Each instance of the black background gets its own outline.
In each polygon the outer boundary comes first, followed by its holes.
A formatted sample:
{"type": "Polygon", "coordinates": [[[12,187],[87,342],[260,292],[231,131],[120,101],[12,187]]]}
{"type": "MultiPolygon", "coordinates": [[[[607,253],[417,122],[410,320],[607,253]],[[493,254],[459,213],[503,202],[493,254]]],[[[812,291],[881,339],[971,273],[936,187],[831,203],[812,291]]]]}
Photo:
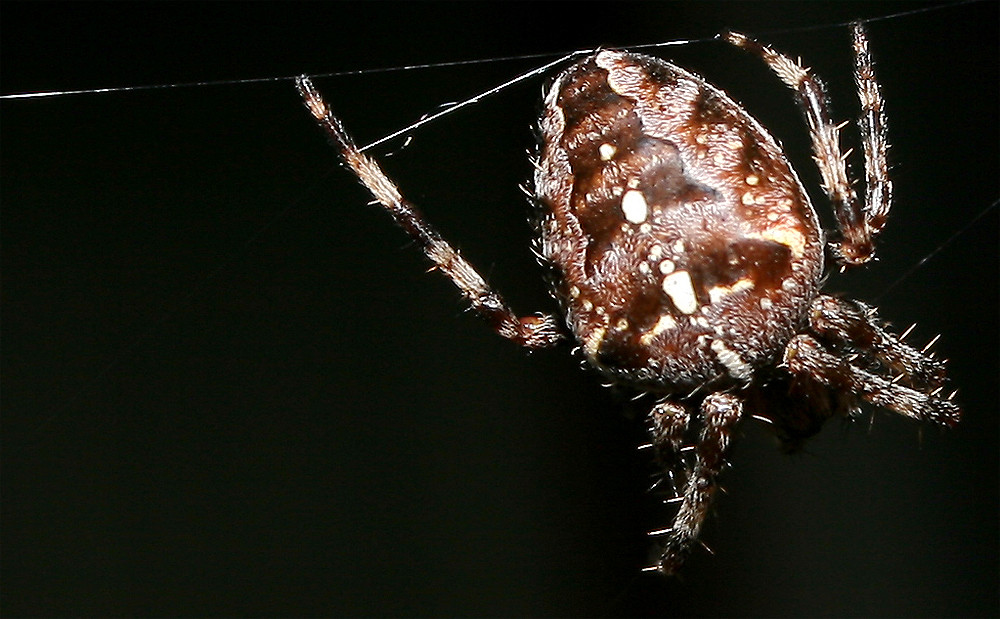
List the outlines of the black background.
{"type": "MultiPolygon", "coordinates": [[[[874,266],[830,279],[826,289],[877,302],[884,317],[903,328],[916,321],[915,343],[938,334],[967,417],[949,433],[881,413],[853,424],[830,423],[801,456],[782,456],[762,427],[741,424],[722,496],[703,536],[717,554],[697,553],[674,581],[638,573],[650,548],[643,531],[663,525],[668,517],[643,490],[650,472],[641,453],[643,402],[603,388],[564,348],[529,355],[490,333],[388,221],[334,157],[288,81],[2,101],[2,574],[0,611],[13,615],[992,615],[998,609],[998,210],[963,228],[998,196],[998,4],[985,1],[874,22],[868,27],[889,113],[897,200],[874,266]]],[[[910,3],[548,4],[186,4],[34,5],[5,3],[2,8],[2,93],[281,76],[700,38],[730,27],[758,35],[809,64],[827,81],[838,119],[856,114],[847,20],[930,6],[910,3]]],[[[521,312],[553,310],[528,247],[527,204],[516,185],[531,176],[527,157],[544,78],[537,78],[424,128],[409,147],[384,160],[387,171],[521,312]]],[[[541,63],[533,60],[317,80],[317,85],[360,142],[369,141],[541,63]]],[[[828,224],[803,124],[790,94],[760,62],[721,43],[707,42],[658,51],[727,89],[783,141],[828,224]]]]}

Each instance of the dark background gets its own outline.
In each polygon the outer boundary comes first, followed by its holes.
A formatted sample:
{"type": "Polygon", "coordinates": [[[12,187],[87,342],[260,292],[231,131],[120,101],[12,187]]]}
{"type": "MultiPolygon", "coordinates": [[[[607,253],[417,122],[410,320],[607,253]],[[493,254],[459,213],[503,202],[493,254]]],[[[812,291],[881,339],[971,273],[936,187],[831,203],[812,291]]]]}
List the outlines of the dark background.
{"type": "MultiPolygon", "coordinates": [[[[801,456],[782,456],[762,427],[741,424],[721,498],[703,536],[717,554],[696,553],[677,580],[639,574],[650,547],[643,533],[669,518],[644,491],[651,470],[635,446],[643,439],[641,417],[649,403],[601,387],[565,347],[530,355],[490,333],[379,211],[336,160],[288,81],[2,101],[2,549],[0,609],[5,615],[667,615],[990,616],[998,611],[998,217],[996,208],[965,230],[998,196],[998,4],[985,1],[874,22],[868,27],[889,113],[896,201],[875,265],[831,280],[825,289],[872,301],[901,329],[916,321],[915,343],[937,335],[967,417],[949,433],[884,413],[850,424],[832,421],[801,456]]],[[[756,34],[809,64],[827,81],[838,119],[856,115],[847,21],[932,5],[871,2],[778,4],[218,4],[2,5],[2,91],[63,90],[317,73],[707,37],[729,27],[756,34]]],[[[537,78],[424,128],[408,148],[383,161],[401,187],[523,313],[553,309],[528,248],[527,204],[516,185],[531,176],[526,156],[545,78],[537,78]]],[[[316,80],[359,141],[373,140],[451,101],[469,97],[542,62],[532,60],[316,80]]],[[[759,61],[715,41],[657,51],[727,89],[783,141],[828,223],[803,123],[790,94],[759,61]]]]}

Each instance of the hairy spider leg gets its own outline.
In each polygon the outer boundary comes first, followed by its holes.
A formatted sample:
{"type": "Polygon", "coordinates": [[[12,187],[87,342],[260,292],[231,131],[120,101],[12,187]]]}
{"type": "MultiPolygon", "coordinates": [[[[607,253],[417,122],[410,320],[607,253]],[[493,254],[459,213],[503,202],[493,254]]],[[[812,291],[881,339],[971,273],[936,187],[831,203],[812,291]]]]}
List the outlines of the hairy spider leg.
{"type": "Polygon", "coordinates": [[[842,299],[822,294],[813,302],[810,315],[810,329],[838,348],[846,346],[857,349],[874,351],[878,361],[900,377],[896,380],[915,388],[932,390],[944,385],[946,381],[945,363],[912,347],[904,342],[905,337],[890,333],[878,322],[875,308],[855,300],[842,299]]]}
{"type": "Polygon", "coordinates": [[[556,317],[547,314],[519,317],[511,310],[499,293],[492,289],[478,271],[427,222],[417,208],[403,198],[395,184],[387,177],[376,162],[361,152],[315,88],[308,77],[300,76],[295,82],[307,108],[327,134],[333,144],[339,149],[344,161],[393,219],[421,248],[426,255],[459,289],[474,311],[484,317],[498,334],[522,346],[533,349],[553,346],[562,339],[556,317]]]}
{"type": "Polygon", "coordinates": [[[958,407],[952,401],[937,397],[938,390],[928,393],[899,384],[875,373],[864,370],[826,351],[820,342],[811,336],[802,334],[794,337],[786,349],[785,362],[790,372],[821,383],[836,390],[849,390],[878,407],[885,408],[918,420],[927,420],[941,425],[952,426],[958,422],[959,416],[958,407]]]}
{"type": "Polygon", "coordinates": [[[724,37],[729,43],[760,56],[783,82],[796,93],[810,130],[815,159],[823,181],[823,187],[833,205],[842,238],[834,249],[838,259],[845,265],[860,265],[874,258],[874,238],[880,233],[886,222],[892,199],[892,184],[888,174],[886,124],[883,101],[868,46],[868,40],[862,25],[856,22],[852,29],[855,60],[854,74],[862,113],[858,123],[864,149],[866,180],[865,204],[860,203],[847,172],[846,161],[851,152],[842,153],[838,135],[845,124],[836,125],[831,122],[824,85],[808,68],[770,47],[739,33],[729,32],[724,37]]]}
{"type": "Polygon", "coordinates": [[[784,360],[790,372],[841,391],[851,391],[873,404],[912,418],[952,428],[960,421],[960,408],[951,400],[952,396],[940,397],[945,380],[944,364],[911,347],[883,329],[878,323],[873,309],[856,302],[840,300],[822,294],[814,303],[810,318],[810,329],[836,349],[857,352],[852,355],[832,354],[825,345],[810,335],[795,336],[786,349],[784,360]],[[875,351],[874,359],[866,358],[860,353],[867,350],[875,351]],[[889,371],[900,372],[896,377],[888,377],[889,371]],[[860,367],[856,361],[864,363],[867,369],[860,367]]]}
{"type": "MultiPolygon", "coordinates": [[[[702,426],[695,452],[695,463],[687,473],[687,479],[681,494],[681,504],[670,528],[651,532],[651,536],[664,536],[662,553],[657,565],[646,569],[668,575],[674,574],[684,562],[698,536],[718,485],[717,479],[725,463],[724,457],[731,439],[733,428],[742,416],[743,402],[739,397],[726,393],[714,393],[705,398],[701,405],[702,426]]],[[[683,435],[689,421],[688,413],[681,405],[670,402],[661,402],[651,412],[652,426],[651,430],[652,440],[658,458],[678,460],[683,435]]]]}
{"type": "Polygon", "coordinates": [[[651,439],[655,459],[664,471],[686,470],[687,468],[681,457],[681,452],[684,445],[685,436],[690,423],[690,413],[687,406],[670,400],[658,402],[649,412],[647,418],[649,425],[648,431],[651,439]]]}

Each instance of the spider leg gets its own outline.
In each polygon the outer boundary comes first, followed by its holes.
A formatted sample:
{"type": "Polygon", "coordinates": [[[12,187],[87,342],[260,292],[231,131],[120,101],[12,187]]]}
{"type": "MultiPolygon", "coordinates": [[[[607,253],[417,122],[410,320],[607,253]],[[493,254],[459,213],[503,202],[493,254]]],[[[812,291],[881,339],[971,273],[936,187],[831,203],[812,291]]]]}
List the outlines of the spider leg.
{"type": "Polygon", "coordinates": [[[857,301],[841,299],[821,294],[813,303],[810,314],[810,329],[821,336],[824,340],[862,352],[870,351],[876,360],[898,376],[898,380],[911,387],[924,390],[932,390],[943,386],[946,379],[944,363],[908,345],[900,338],[886,330],[877,320],[875,309],[857,301]]]}
{"type": "Polygon", "coordinates": [[[951,427],[957,424],[960,418],[960,411],[957,405],[949,399],[938,396],[942,389],[916,388],[901,384],[875,372],[863,369],[826,350],[820,342],[810,335],[796,335],[785,348],[784,363],[792,374],[814,380],[836,391],[853,393],[873,404],[912,418],[951,427]]]}
{"type": "Polygon", "coordinates": [[[824,85],[809,69],[785,55],[742,34],[730,32],[723,37],[730,43],[760,56],[783,82],[796,93],[810,130],[815,159],[823,180],[823,186],[833,204],[842,237],[835,248],[837,256],[845,265],[860,265],[874,257],[874,239],[884,227],[891,204],[892,185],[888,176],[886,124],[883,101],[868,48],[868,42],[863,26],[856,22],[853,27],[853,47],[855,55],[855,79],[862,111],[859,124],[864,150],[866,177],[866,194],[864,206],[860,203],[847,172],[846,159],[850,153],[842,153],[838,137],[842,126],[831,122],[824,85]]]}
{"type": "Polygon", "coordinates": [[[690,413],[684,405],[670,401],[664,401],[656,404],[648,415],[649,425],[649,432],[657,463],[665,470],[670,471],[682,466],[681,451],[684,445],[685,435],[690,422],[690,413]]]}
{"type": "Polygon", "coordinates": [[[517,316],[498,293],[490,287],[476,269],[426,221],[418,209],[403,198],[395,184],[386,176],[377,163],[361,152],[307,77],[302,75],[295,82],[307,108],[327,134],[331,141],[340,151],[345,162],[380,204],[387,210],[394,220],[421,248],[427,256],[458,288],[474,310],[486,319],[498,334],[528,348],[542,348],[552,346],[561,340],[557,319],[551,315],[517,316]]]}
{"type": "MultiPolygon", "coordinates": [[[[669,529],[651,532],[650,535],[663,536],[665,540],[662,553],[657,565],[651,569],[670,576],[682,565],[698,535],[717,487],[716,480],[724,464],[724,458],[734,426],[742,415],[743,401],[732,394],[716,393],[706,397],[701,404],[703,424],[696,449],[695,463],[689,472],[682,494],[680,507],[669,529]]],[[[679,446],[688,423],[688,412],[676,403],[660,403],[651,412],[651,433],[654,446],[658,454],[675,454],[673,459],[678,459],[679,446]]],[[[662,464],[667,465],[670,461],[658,455],[662,464]]]]}

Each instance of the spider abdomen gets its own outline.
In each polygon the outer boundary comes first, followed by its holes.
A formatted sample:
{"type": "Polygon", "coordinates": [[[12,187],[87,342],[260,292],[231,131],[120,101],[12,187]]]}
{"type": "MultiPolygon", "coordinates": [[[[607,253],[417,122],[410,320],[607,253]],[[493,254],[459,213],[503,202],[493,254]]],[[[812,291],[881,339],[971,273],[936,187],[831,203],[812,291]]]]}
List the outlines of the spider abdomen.
{"type": "Polygon", "coordinates": [[[660,59],[604,50],[561,73],[548,95],[541,125],[543,143],[535,182],[541,208],[541,253],[557,270],[556,292],[565,309],[567,323],[591,364],[610,376],[651,390],[680,391],[749,383],[754,371],[779,359],[785,345],[804,324],[823,269],[822,233],[807,195],[772,137],[742,108],[704,80],[660,59]]]}

